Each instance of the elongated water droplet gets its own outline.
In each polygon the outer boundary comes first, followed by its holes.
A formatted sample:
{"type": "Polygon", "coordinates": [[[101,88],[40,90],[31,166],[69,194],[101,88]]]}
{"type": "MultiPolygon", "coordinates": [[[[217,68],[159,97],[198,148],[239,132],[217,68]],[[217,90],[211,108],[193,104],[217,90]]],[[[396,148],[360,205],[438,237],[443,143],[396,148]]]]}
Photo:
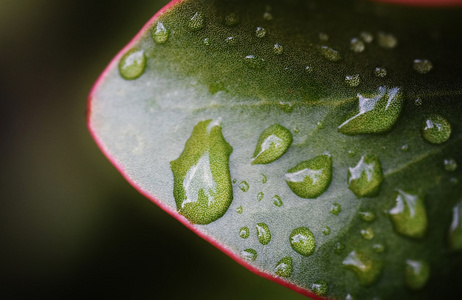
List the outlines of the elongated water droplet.
{"type": "Polygon", "coordinates": [[[417,72],[423,74],[425,74],[429,72],[433,67],[432,62],[426,59],[415,59],[413,63],[413,69],[417,72]]]}
{"type": "Polygon", "coordinates": [[[267,245],[271,240],[271,233],[267,224],[263,223],[258,223],[256,226],[257,237],[260,243],[264,245],[267,245]]]}
{"type": "Polygon", "coordinates": [[[455,172],[458,166],[457,162],[453,159],[444,159],[444,169],[449,172],[455,172]]]}
{"type": "Polygon", "coordinates": [[[379,159],[374,155],[369,154],[362,156],[356,167],[349,168],[348,173],[348,180],[349,188],[358,198],[367,197],[372,197],[377,195],[381,184],[383,180],[383,174],[381,164],[379,159]]]}
{"type": "Polygon", "coordinates": [[[417,290],[421,289],[425,285],[428,280],[430,273],[430,269],[429,265],[426,261],[420,260],[414,260],[408,259],[406,260],[405,273],[405,278],[406,284],[410,289],[417,290]]]}
{"type": "Polygon", "coordinates": [[[311,256],[314,252],[316,247],[316,243],[315,238],[312,232],[306,227],[301,227],[294,229],[290,235],[289,239],[292,249],[298,253],[304,256],[311,256]]]}
{"type": "Polygon", "coordinates": [[[259,192],[257,195],[257,200],[260,201],[263,199],[264,195],[264,193],[263,192],[259,192]]]}
{"type": "Polygon", "coordinates": [[[383,253],[385,251],[385,247],[384,245],[380,243],[377,243],[372,246],[372,247],[375,252],[379,253],[383,253]]]}
{"type": "Polygon", "coordinates": [[[369,32],[361,32],[360,35],[361,39],[365,42],[367,43],[371,43],[374,39],[374,36],[369,32]]]}
{"type": "Polygon", "coordinates": [[[274,204],[275,205],[279,207],[281,207],[283,204],[283,202],[280,196],[278,195],[274,195],[272,199],[274,204]]]}
{"type": "Polygon", "coordinates": [[[284,50],[282,45],[278,44],[275,44],[273,47],[273,53],[277,55],[281,55],[282,54],[284,50]]]}
{"type": "Polygon", "coordinates": [[[238,214],[242,214],[243,212],[243,208],[244,207],[241,206],[237,207],[236,211],[238,214]]]}
{"type": "Polygon", "coordinates": [[[425,140],[432,144],[440,144],[446,141],[450,138],[452,131],[451,125],[443,116],[439,115],[431,115],[423,122],[422,127],[422,134],[425,140]]]}
{"type": "Polygon", "coordinates": [[[204,17],[202,13],[198,12],[196,12],[191,18],[188,23],[188,27],[192,30],[199,30],[203,28],[204,26],[204,17]]]}
{"type": "Polygon", "coordinates": [[[152,32],[152,37],[155,43],[160,44],[167,42],[169,35],[169,31],[163,23],[159,21],[156,26],[154,30],[152,32]]]}
{"type": "Polygon", "coordinates": [[[345,81],[347,85],[351,87],[355,87],[359,85],[361,81],[359,74],[356,74],[352,75],[348,75],[345,77],[345,81]]]}
{"type": "Polygon", "coordinates": [[[274,270],[276,274],[278,276],[287,278],[291,276],[293,271],[293,261],[291,257],[284,257],[277,263],[274,270]]]}
{"type": "Polygon", "coordinates": [[[340,60],[341,60],[341,56],[339,52],[339,51],[333,49],[327,46],[322,46],[318,49],[320,49],[320,53],[324,56],[323,57],[330,61],[336,62],[340,60]]]}
{"type": "Polygon", "coordinates": [[[395,48],[397,46],[398,42],[397,38],[392,34],[381,32],[380,31],[377,35],[377,41],[378,43],[382,48],[391,49],[395,48]]]}
{"type": "Polygon", "coordinates": [[[328,290],[328,286],[327,282],[323,280],[319,280],[312,284],[311,287],[312,292],[316,294],[317,295],[322,296],[326,294],[328,290]]]}
{"type": "Polygon", "coordinates": [[[246,181],[242,181],[239,185],[240,190],[244,192],[247,192],[249,189],[249,185],[246,181]]]}
{"type": "Polygon", "coordinates": [[[331,207],[329,212],[334,215],[338,215],[341,211],[341,205],[337,203],[333,203],[331,207]]]}
{"type": "Polygon", "coordinates": [[[267,176],[263,174],[261,174],[261,180],[264,185],[267,181],[267,176]]]}
{"type": "Polygon", "coordinates": [[[285,180],[292,191],[298,196],[304,198],[316,198],[326,191],[332,180],[332,159],[330,155],[325,154],[317,156],[314,158],[300,163],[286,172],[285,176],[285,180]]]}
{"type": "Polygon", "coordinates": [[[352,52],[360,53],[364,51],[365,50],[365,46],[364,42],[357,38],[354,38],[350,40],[350,50],[354,51],[352,52]]]}
{"type": "Polygon", "coordinates": [[[240,23],[240,18],[238,14],[234,13],[227,13],[229,14],[225,15],[224,20],[225,25],[231,27],[235,26],[240,23]]]}
{"type": "Polygon", "coordinates": [[[125,79],[130,80],[135,79],[139,77],[144,73],[146,66],[146,58],[143,50],[135,49],[130,50],[122,56],[119,62],[118,67],[120,75],[125,79]]]}
{"type": "Polygon", "coordinates": [[[322,229],[322,233],[325,235],[329,235],[331,232],[331,230],[329,226],[327,226],[322,229]]]}
{"type": "Polygon", "coordinates": [[[371,222],[375,220],[375,214],[373,212],[369,211],[361,211],[363,212],[359,212],[358,214],[361,220],[365,222],[371,222]]]}
{"type": "Polygon", "coordinates": [[[395,201],[395,205],[388,213],[393,223],[395,230],[399,233],[412,238],[422,238],[424,235],[427,228],[427,219],[426,210],[422,195],[403,191],[404,190],[397,190],[397,195],[395,201]]]}
{"type": "Polygon", "coordinates": [[[226,213],[233,199],[233,194],[229,166],[229,157],[233,150],[223,137],[221,127],[218,123],[210,120],[200,122],[195,126],[191,135],[187,141],[184,149],[179,158],[170,163],[174,178],[174,196],[178,212],[194,224],[208,224],[218,219],[226,213]]]}
{"type": "Polygon", "coordinates": [[[267,33],[267,30],[265,28],[261,27],[257,27],[255,33],[256,37],[261,38],[265,37],[267,33]]]}
{"type": "Polygon", "coordinates": [[[452,212],[452,221],[449,230],[449,238],[448,236],[449,245],[450,249],[454,251],[461,251],[462,249],[462,200],[461,200],[453,207],[452,212]]]}
{"type": "Polygon", "coordinates": [[[241,252],[241,257],[246,260],[249,261],[255,261],[257,257],[257,251],[253,249],[249,248],[250,249],[246,249],[242,251],[241,252]]]}
{"type": "Polygon", "coordinates": [[[261,134],[258,141],[252,160],[252,164],[266,164],[270,163],[274,161],[280,157],[285,153],[292,143],[293,139],[291,132],[286,128],[278,124],[274,124],[264,130],[261,134]]]}
{"type": "Polygon", "coordinates": [[[362,229],[360,232],[363,239],[370,240],[374,238],[374,233],[372,229],[370,228],[365,228],[367,229],[362,229]]]}
{"type": "Polygon", "coordinates": [[[387,74],[387,70],[385,68],[377,67],[376,69],[375,67],[374,73],[376,77],[378,77],[382,78],[386,76],[387,74]]]}
{"type": "Polygon", "coordinates": [[[403,97],[402,93],[398,87],[392,88],[381,86],[376,94],[373,95],[368,98],[358,93],[357,97],[359,98],[359,106],[357,110],[347,116],[345,121],[338,127],[338,131],[344,134],[351,135],[377,133],[382,133],[390,130],[397,120],[401,112],[403,104],[403,97]]]}
{"type": "Polygon", "coordinates": [[[242,227],[239,232],[239,236],[244,239],[247,239],[249,237],[250,233],[249,228],[247,227],[242,227]]]}
{"type": "Polygon", "coordinates": [[[381,273],[382,265],[379,261],[375,261],[363,254],[355,251],[351,251],[348,255],[343,261],[343,265],[348,269],[354,272],[358,279],[360,284],[364,286],[369,286],[376,282],[378,278],[381,273]]]}
{"type": "Polygon", "coordinates": [[[263,58],[253,55],[248,55],[244,58],[244,62],[251,68],[256,69],[261,69],[263,68],[265,64],[265,60],[263,58]]]}

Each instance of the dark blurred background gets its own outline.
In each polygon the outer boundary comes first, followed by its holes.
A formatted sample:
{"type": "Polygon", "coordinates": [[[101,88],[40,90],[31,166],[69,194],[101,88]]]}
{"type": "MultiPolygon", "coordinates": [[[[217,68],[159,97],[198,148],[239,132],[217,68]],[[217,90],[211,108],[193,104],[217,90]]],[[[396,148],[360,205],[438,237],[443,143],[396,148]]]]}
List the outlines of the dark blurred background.
{"type": "Polygon", "coordinates": [[[306,299],[298,294],[255,275],[242,267],[194,234],[135,191],[109,163],[93,142],[86,127],[85,113],[87,96],[93,83],[111,59],[168,0],[111,1],[107,0],[0,0],[0,93],[3,115],[0,119],[2,128],[1,183],[2,205],[0,211],[0,299],[67,299],[80,298],[145,299],[306,299]]]}

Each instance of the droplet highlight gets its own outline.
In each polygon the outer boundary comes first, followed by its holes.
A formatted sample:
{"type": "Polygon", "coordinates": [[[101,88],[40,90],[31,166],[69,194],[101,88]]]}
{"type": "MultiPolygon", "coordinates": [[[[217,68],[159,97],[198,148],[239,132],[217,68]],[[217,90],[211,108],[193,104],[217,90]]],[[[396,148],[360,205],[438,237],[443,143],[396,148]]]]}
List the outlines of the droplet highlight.
{"type": "Polygon", "coordinates": [[[293,261],[291,257],[284,257],[277,263],[274,270],[276,274],[278,276],[287,278],[291,276],[293,271],[293,261]]]}
{"type": "Polygon", "coordinates": [[[130,80],[136,79],[140,77],[144,73],[146,66],[146,58],[143,50],[135,49],[130,50],[122,56],[119,62],[118,67],[120,75],[125,79],[130,80]]]}
{"type": "Polygon", "coordinates": [[[159,21],[156,26],[154,30],[152,32],[152,37],[155,43],[160,44],[166,43],[169,37],[169,31],[165,25],[161,22],[159,21]]]}
{"type": "Polygon", "coordinates": [[[422,238],[426,232],[427,226],[427,219],[426,210],[422,195],[401,190],[397,190],[397,193],[395,201],[395,206],[387,212],[394,226],[396,232],[412,238],[422,238]]]}
{"type": "Polygon", "coordinates": [[[290,235],[289,239],[292,249],[298,253],[304,256],[311,256],[314,252],[316,247],[316,243],[315,238],[312,232],[306,227],[301,227],[294,229],[290,235]]]}
{"type": "Polygon", "coordinates": [[[426,141],[432,144],[439,144],[443,143],[449,139],[451,135],[452,131],[451,125],[447,119],[440,115],[431,115],[423,122],[421,131],[423,136],[426,141]]]}
{"type": "Polygon", "coordinates": [[[288,149],[292,143],[293,137],[290,131],[286,128],[278,124],[274,124],[264,130],[261,134],[258,141],[252,160],[252,164],[266,164],[270,163],[274,161],[283,155],[288,149]]]}
{"type": "Polygon", "coordinates": [[[418,290],[424,287],[427,282],[429,278],[430,272],[430,268],[429,264],[425,261],[421,260],[415,260],[407,259],[405,265],[405,280],[407,287],[413,290],[418,290]]]}
{"type": "Polygon", "coordinates": [[[348,180],[349,188],[358,198],[367,197],[372,197],[377,195],[379,191],[381,184],[383,180],[383,174],[381,164],[379,158],[374,155],[369,154],[362,156],[356,167],[349,168],[348,173],[348,180]]]}
{"type": "Polygon", "coordinates": [[[267,245],[271,240],[271,233],[267,224],[263,223],[258,223],[256,226],[257,237],[259,241],[262,245],[267,245]]]}
{"type": "Polygon", "coordinates": [[[375,283],[381,274],[382,266],[380,262],[373,260],[367,256],[361,253],[356,251],[351,251],[348,255],[343,261],[343,264],[346,269],[353,271],[356,275],[358,279],[360,284],[364,286],[370,286],[375,283]]]}

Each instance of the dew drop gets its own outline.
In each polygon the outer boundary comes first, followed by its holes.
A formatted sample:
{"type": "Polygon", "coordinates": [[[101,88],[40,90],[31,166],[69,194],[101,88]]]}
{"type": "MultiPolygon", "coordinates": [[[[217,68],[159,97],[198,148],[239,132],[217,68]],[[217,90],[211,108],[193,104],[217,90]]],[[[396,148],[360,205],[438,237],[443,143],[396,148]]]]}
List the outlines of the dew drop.
{"type": "Polygon", "coordinates": [[[263,15],[263,19],[267,21],[271,21],[273,19],[273,15],[269,12],[265,12],[263,15]]]}
{"type": "Polygon", "coordinates": [[[281,55],[282,54],[284,50],[282,45],[278,44],[275,44],[273,47],[273,53],[277,55],[281,55]]]}
{"type": "Polygon", "coordinates": [[[245,63],[251,68],[256,69],[261,69],[263,68],[265,64],[265,60],[263,58],[253,55],[247,55],[244,59],[245,63]]]}
{"type": "Polygon", "coordinates": [[[283,257],[276,265],[276,266],[274,270],[276,274],[278,276],[287,278],[291,276],[293,271],[293,261],[291,257],[283,257]]]}
{"type": "Polygon", "coordinates": [[[211,45],[210,38],[204,38],[203,40],[203,44],[206,46],[210,46],[211,45]]]}
{"type": "Polygon", "coordinates": [[[261,181],[264,185],[267,181],[267,176],[263,174],[261,174],[261,181]]]}
{"type": "Polygon", "coordinates": [[[242,227],[239,232],[239,236],[244,239],[247,239],[249,237],[250,233],[249,228],[247,227],[242,227]]]}
{"type": "Polygon", "coordinates": [[[284,154],[288,149],[292,143],[293,139],[291,132],[286,128],[278,124],[274,124],[264,130],[261,134],[258,141],[252,160],[252,164],[267,164],[272,162],[276,160],[284,154]]]}
{"type": "Polygon", "coordinates": [[[358,214],[361,220],[365,222],[371,222],[375,220],[375,214],[373,212],[369,211],[361,211],[363,212],[359,212],[359,214],[358,214]]]}
{"type": "Polygon", "coordinates": [[[166,43],[169,37],[169,31],[164,25],[162,22],[158,22],[155,28],[152,32],[152,37],[155,43],[160,44],[166,43]]]}
{"type": "Polygon", "coordinates": [[[422,238],[424,235],[427,228],[427,219],[426,210],[422,195],[403,191],[404,190],[397,190],[397,193],[394,207],[387,212],[392,221],[396,232],[409,237],[416,238],[422,238]]]}
{"type": "Polygon", "coordinates": [[[356,53],[360,53],[364,51],[365,50],[365,46],[364,42],[357,38],[354,38],[350,40],[350,50],[351,50],[356,53]]]}
{"type": "Polygon", "coordinates": [[[452,130],[451,125],[443,116],[439,115],[431,115],[423,122],[421,131],[423,136],[426,141],[432,144],[440,144],[448,140],[451,134],[452,130]]]}
{"type": "Polygon", "coordinates": [[[324,57],[325,58],[330,61],[336,62],[340,60],[341,60],[341,56],[339,52],[339,51],[333,49],[327,46],[322,46],[318,49],[320,49],[320,52],[324,57]]]}
{"type": "Polygon", "coordinates": [[[355,150],[348,150],[348,152],[347,152],[350,157],[353,157],[357,154],[355,150]]]}
{"type": "Polygon", "coordinates": [[[242,251],[241,252],[241,257],[246,260],[249,261],[255,261],[257,257],[257,253],[256,250],[249,248],[250,249],[246,249],[242,251]]]}
{"type": "Polygon", "coordinates": [[[283,206],[283,202],[280,196],[278,195],[274,195],[272,199],[274,204],[275,205],[279,207],[283,206]]]}
{"type": "Polygon", "coordinates": [[[317,128],[319,129],[323,129],[324,127],[324,123],[322,121],[318,121],[317,124],[317,128]]]}
{"type": "Polygon", "coordinates": [[[374,39],[374,36],[369,32],[361,32],[360,35],[361,39],[365,42],[367,43],[371,43],[374,39]]]}
{"type": "Polygon", "coordinates": [[[433,66],[432,62],[426,59],[415,59],[413,62],[413,69],[417,72],[421,74],[425,74],[429,72],[433,67],[433,66]]]}
{"type": "Polygon", "coordinates": [[[361,81],[359,74],[355,74],[353,75],[349,75],[345,76],[345,82],[348,86],[353,87],[355,87],[359,85],[361,81]]]}
{"type": "Polygon", "coordinates": [[[313,72],[313,68],[310,66],[306,66],[305,69],[305,73],[309,74],[313,72]]]}
{"type": "Polygon", "coordinates": [[[290,189],[298,196],[304,198],[316,198],[326,191],[331,182],[332,176],[332,160],[331,155],[325,154],[317,156],[312,159],[300,163],[294,167],[288,170],[284,177],[290,189]]]}
{"type": "Polygon", "coordinates": [[[206,120],[198,123],[194,128],[190,137],[186,142],[184,150],[178,158],[170,163],[174,178],[174,196],[178,212],[194,224],[208,224],[218,219],[224,215],[228,209],[233,199],[233,193],[229,167],[229,157],[233,150],[223,137],[221,127],[219,123],[211,120],[206,120]]]}
{"type": "Polygon", "coordinates": [[[242,181],[239,185],[240,190],[244,192],[247,192],[249,189],[249,185],[246,181],[242,181]]]}
{"type": "Polygon", "coordinates": [[[370,228],[365,228],[367,229],[362,229],[360,232],[363,239],[370,240],[374,238],[374,233],[372,229],[370,228]]]}
{"type": "Polygon", "coordinates": [[[329,212],[334,215],[338,215],[341,211],[341,205],[337,203],[333,203],[331,207],[329,212]]]}
{"type": "Polygon", "coordinates": [[[327,42],[329,40],[329,36],[327,34],[323,33],[319,33],[318,36],[320,40],[320,41],[327,42]]]}
{"type": "Polygon", "coordinates": [[[444,159],[444,169],[449,172],[455,172],[458,166],[457,162],[453,159],[444,159]]]}
{"type": "Polygon", "coordinates": [[[258,223],[256,226],[257,237],[260,243],[264,245],[267,245],[271,240],[271,233],[267,224],[263,223],[258,223]]]}
{"type": "Polygon", "coordinates": [[[409,151],[409,146],[406,144],[405,144],[400,147],[401,151],[405,152],[409,151]]]}
{"type": "Polygon", "coordinates": [[[385,247],[384,245],[380,243],[376,243],[375,245],[374,243],[372,247],[375,252],[379,253],[383,253],[385,251],[385,247]]]}
{"type": "Polygon", "coordinates": [[[232,36],[228,37],[225,40],[225,42],[229,45],[234,46],[232,45],[236,45],[236,38],[232,36]]]}
{"type": "Polygon", "coordinates": [[[343,243],[339,242],[337,242],[334,247],[334,252],[338,254],[340,254],[345,249],[345,245],[343,243]]]}
{"type": "Polygon", "coordinates": [[[317,281],[311,285],[311,289],[313,293],[319,296],[322,296],[326,294],[328,290],[328,286],[327,282],[323,280],[318,280],[320,281],[317,281]]]}
{"type": "Polygon", "coordinates": [[[345,298],[345,300],[355,300],[355,299],[351,294],[347,294],[345,298]]]}
{"type": "Polygon", "coordinates": [[[398,42],[397,38],[392,34],[381,32],[380,31],[377,35],[377,39],[379,46],[383,47],[381,48],[391,49],[395,48],[397,46],[398,42]]]}
{"type": "Polygon", "coordinates": [[[356,167],[349,168],[348,173],[348,180],[349,188],[358,198],[367,197],[372,197],[377,195],[381,184],[383,180],[383,174],[381,164],[379,159],[374,155],[369,154],[362,156],[356,167]]]}
{"type": "Polygon", "coordinates": [[[265,28],[261,27],[257,27],[255,33],[256,37],[261,38],[265,37],[267,33],[267,30],[265,28]]]}
{"type": "Polygon", "coordinates": [[[203,28],[204,26],[204,17],[202,13],[198,12],[196,12],[191,18],[188,23],[188,27],[192,30],[199,30],[203,28]]]}
{"type": "Polygon", "coordinates": [[[413,290],[418,290],[425,286],[425,285],[428,280],[430,273],[430,269],[429,265],[426,261],[420,260],[415,260],[407,259],[405,267],[405,280],[407,287],[413,290]]]}
{"type": "Polygon", "coordinates": [[[257,200],[260,201],[263,199],[264,195],[264,193],[263,192],[259,192],[257,195],[257,200]]]}
{"type": "Polygon", "coordinates": [[[387,75],[387,70],[384,68],[380,67],[376,67],[374,71],[374,74],[376,77],[383,78],[387,75]]]}
{"type": "Polygon", "coordinates": [[[306,227],[301,227],[294,229],[290,235],[289,239],[292,249],[298,253],[304,256],[311,256],[314,252],[316,247],[316,243],[315,238],[312,232],[306,227]]]}
{"type": "Polygon", "coordinates": [[[243,212],[243,208],[244,207],[241,206],[237,207],[236,211],[238,214],[242,214],[243,212]]]}
{"type": "Polygon", "coordinates": [[[230,13],[225,15],[224,20],[225,25],[231,27],[236,26],[240,21],[240,17],[235,13],[230,13]]]}
{"type": "Polygon", "coordinates": [[[381,273],[382,266],[380,262],[372,260],[372,259],[365,255],[355,251],[351,251],[348,255],[343,261],[344,267],[354,272],[358,279],[360,284],[364,286],[369,286],[376,282],[379,277],[381,273]]]}
{"type": "Polygon", "coordinates": [[[449,248],[454,251],[461,251],[462,249],[462,200],[461,200],[453,207],[452,212],[452,219],[451,224],[449,230],[449,234],[448,238],[449,244],[449,248]]]}
{"type": "Polygon", "coordinates": [[[139,77],[144,73],[146,66],[146,58],[143,50],[135,49],[130,50],[122,56],[119,62],[118,67],[120,75],[125,79],[130,80],[135,79],[139,77]]]}
{"type": "Polygon", "coordinates": [[[331,231],[330,227],[327,226],[322,229],[322,233],[325,235],[330,235],[331,231]]]}

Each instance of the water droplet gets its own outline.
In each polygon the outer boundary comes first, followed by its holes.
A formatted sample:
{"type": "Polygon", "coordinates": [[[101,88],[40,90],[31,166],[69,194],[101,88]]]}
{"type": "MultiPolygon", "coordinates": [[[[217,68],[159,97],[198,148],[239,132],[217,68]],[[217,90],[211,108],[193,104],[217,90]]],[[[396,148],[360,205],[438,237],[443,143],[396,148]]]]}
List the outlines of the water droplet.
{"type": "Polygon", "coordinates": [[[263,58],[253,55],[249,55],[244,58],[245,63],[251,68],[256,69],[261,69],[263,68],[265,64],[265,60],[263,58]]]}
{"type": "Polygon", "coordinates": [[[345,245],[343,243],[339,242],[337,242],[334,247],[334,252],[338,254],[340,254],[345,249],[345,245]]]}
{"type": "Polygon", "coordinates": [[[249,185],[246,181],[242,181],[239,185],[239,188],[242,190],[240,191],[247,192],[249,189],[249,185]]]}
{"type": "Polygon", "coordinates": [[[139,77],[144,73],[146,66],[146,58],[143,50],[135,49],[130,50],[122,56],[119,62],[118,67],[120,75],[125,79],[130,80],[135,79],[139,77]]]}
{"type": "Polygon", "coordinates": [[[317,124],[317,128],[319,129],[323,129],[324,127],[324,123],[322,121],[318,121],[317,124]]]}
{"type": "Polygon", "coordinates": [[[284,50],[282,45],[278,44],[275,44],[273,47],[273,53],[277,55],[281,55],[282,54],[284,50]]]}
{"type": "Polygon", "coordinates": [[[403,95],[399,88],[388,88],[381,85],[377,93],[368,98],[358,93],[357,97],[359,98],[359,106],[357,110],[346,116],[347,120],[338,127],[338,131],[344,134],[351,135],[377,133],[382,133],[390,130],[397,120],[401,112],[403,104],[403,95]]]}
{"type": "Polygon", "coordinates": [[[421,106],[423,102],[422,99],[418,98],[414,101],[414,104],[417,106],[421,106]]]}
{"type": "Polygon", "coordinates": [[[229,45],[234,46],[232,45],[236,45],[236,38],[232,36],[228,37],[225,40],[225,42],[229,45]]]}
{"type": "Polygon", "coordinates": [[[381,48],[391,49],[395,48],[397,46],[398,42],[397,38],[392,34],[381,32],[380,31],[377,35],[377,39],[379,46],[383,47],[381,48]]]}
{"type": "Polygon", "coordinates": [[[458,166],[457,162],[453,159],[444,159],[444,169],[449,172],[455,172],[458,166]]]}
{"type": "Polygon", "coordinates": [[[341,205],[337,203],[333,203],[331,207],[329,212],[334,215],[338,215],[341,211],[341,205]]]}
{"type": "Polygon", "coordinates": [[[425,140],[426,140],[430,143],[435,144],[440,144],[448,140],[451,134],[452,130],[451,125],[443,116],[439,115],[431,115],[423,122],[422,127],[422,134],[425,140]]]}
{"type": "Polygon", "coordinates": [[[365,42],[367,43],[371,43],[373,41],[374,37],[371,33],[367,32],[361,32],[360,35],[361,39],[365,42]]]}
{"type": "Polygon", "coordinates": [[[293,265],[292,258],[290,257],[284,257],[277,263],[275,268],[274,270],[276,274],[276,275],[287,278],[291,276],[293,271],[293,265]]]}
{"type": "Polygon", "coordinates": [[[290,189],[298,196],[304,198],[316,198],[325,192],[330,184],[332,177],[332,159],[330,155],[325,154],[317,156],[314,158],[300,163],[286,172],[285,179],[290,189]]]}
{"type": "Polygon", "coordinates": [[[355,300],[355,299],[351,294],[347,294],[345,298],[345,300],[355,300]]]}
{"type": "Polygon", "coordinates": [[[365,222],[371,222],[375,220],[375,214],[373,212],[369,211],[361,211],[363,212],[359,212],[358,214],[361,220],[365,222]]]}
{"type": "Polygon", "coordinates": [[[329,235],[331,232],[331,231],[330,227],[327,226],[322,229],[322,233],[325,235],[329,235]]]}
{"type": "Polygon", "coordinates": [[[264,195],[264,193],[263,192],[259,192],[257,195],[257,200],[260,201],[263,199],[264,195]]]}
{"type": "Polygon", "coordinates": [[[386,76],[387,74],[387,70],[384,68],[380,67],[376,67],[374,71],[375,76],[378,77],[382,78],[386,76]]]}
{"type": "Polygon", "coordinates": [[[252,160],[252,164],[266,164],[270,163],[274,161],[280,157],[285,153],[292,143],[293,139],[291,132],[286,128],[278,124],[274,124],[264,130],[261,134],[258,141],[252,160]]]}
{"type": "Polygon", "coordinates": [[[316,247],[316,243],[315,238],[312,232],[308,228],[304,227],[300,227],[293,230],[291,234],[289,239],[292,249],[298,253],[304,256],[311,256],[314,252],[316,247]]]}
{"type": "Polygon", "coordinates": [[[250,233],[249,228],[247,227],[242,227],[239,232],[239,236],[244,239],[247,239],[249,237],[250,233]]]}
{"type": "Polygon", "coordinates": [[[359,53],[363,52],[365,50],[365,46],[364,42],[357,38],[354,38],[350,40],[350,50],[355,51],[353,52],[359,53]]]}
{"type": "Polygon", "coordinates": [[[240,17],[235,13],[230,13],[226,15],[225,14],[224,21],[225,25],[231,27],[236,26],[240,21],[240,17]]]}
{"type": "Polygon", "coordinates": [[[359,85],[361,81],[359,74],[355,74],[353,75],[349,75],[345,76],[345,83],[351,87],[355,87],[359,85]]]}
{"type": "Polygon", "coordinates": [[[203,28],[204,26],[204,17],[202,13],[198,12],[196,12],[191,18],[188,23],[188,27],[192,30],[199,30],[203,28]]]}
{"type": "Polygon", "coordinates": [[[393,223],[395,230],[399,233],[412,238],[422,238],[424,235],[427,228],[427,218],[425,206],[422,195],[403,191],[404,190],[397,190],[397,195],[395,201],[395,205],[388,213],[393,223]]]}
{"type": "Polygon", "coordinates": [[[406,144],[402,145],[400,148],[403,152],[407,152],[409,150],[409,146],[406,144]]]}
{"type": "Polygon", "coordinates": [[[261,174],[261,180],[264,185],[267,181],[267,176],[263,174],[261,174]]]}
{"type": "Polygon", "coordinates": [[[405,269],[405,279],[407,287],[413,290],[417,290],[422,288],[428,280],[430,273],[430,269],[429,264],[425,261],[419,260],[415,260],[407,259],[405,269]]]}
{"type": "Polygon", "coordinates": [[[372,229],[370,228],[365,228],[367,229],[363,229],[360,231],[362,238],[363,238],[367,240],[370,240],[374,238],[374,233],[372,229]]]}
{"type": "Polygon", "coordinates": [[[449,231],[449,246],[451,250],[456,251],[461,251],[462,249],[462,200],[461,200],[453,207],[452,212],[452,220],[449,231]]]}
{"type": "Polygon", "coordinates": [[[256,37],[261,38],[265,37],[267,33],[267,30],[265,28],[261,27],[257,27],[255,33],[256,37]]]}
{"type": "Polygon", "coordinates": [[[381,164],[379,159],[374,155],[369,154],[362,156],[360,160],[356,166],[352,168],[350,167],[348,171],[348,180],[349,188],[358,198],[367,197],[372,197],[377,195],[381,184],[383,180],[383,174],[381,164]]]}
{"type": "Polygon", "coordinates": [[[321,41],[326,42],[329,40],[329,36],[327,34],[323,33],[319,33],[318,36],[321,41]]]}
{"type": "Polygon", "coordinates": [[[197,123],[190,137],[186,142],[184,150],[178,158],[170,163],[171,169],[174,176],[174,190],[173,192],[178,212],[194,224],[208,224],[218,219],[226,213],[233,199],[233,193],[229,168],[229,157],[233,150],[223,137],[220,123],[210,120],[197,123]]]}
{"type": "Polygon", "coordinates": [[[237,207],[236,211],[238,214],[242,214],[243,212],[243,208],[244,207],[241,206],[237,207]]]}
{"type": "Polygon", "coordinates": [[[162,22],[158,22],[155,28],[152,32],[152,37],[155,43],[160,44],[161,44],[165,43],[168,39],[169,35],[169,31],[164,25],[162,22]]]}
{"type": "Polygon", "coordinates": [[[206,46],[210,46],[211,45],[210,38],[204,38],[203,40],[203,44],[206,46]]]}
{"type": "Polygon", "coordinates": [[[357,154],[355,150],[348,150],[348,155],[351,157],[353,157],[357,154]]]}
{"type": "Polygon", "coordinates": [[[322,296],[326,294],[328,290],[328,285],[326,281],[320,280],[312,284],[311,287],[312,292],[317,295],[322,296]]]}
{"type": "Polygon", "coordinates": [[[363,254],[355,251],[351,251],[348,255],[343,261],[343,265],[348,269],[354,272],[358,279],[360,284],[364,286],[369,286],[375,283],[381,273],[382,266],[380,262],[375,261],[363,254]]]}
{"type": "Polygon", "coordinates": [[[246,260],[249,261],[255,261],[257,257],[257,253],[256,250],[252,249],[248,248],[250,249],[246,249],[242,251],[241,252],[241,257],[246,260]]]}
{"type": "Polygon", "coordinates": [[[263,223],[258,223],[256,226],[257,235],[258,239],[261,244],[266,245],[271,241],[271,233],[267,224],[263,223]]]}
{"type": "Polygon", "coordinates": [[[384,245],[380,243],[377,243],[372,246],[372,247],[375,252],[379,253],[383,253],[385,251],[385,247],[384,245]]]}
{"type": "Polygon", "coordinates": [[[305,73],[309,74],[312,73],[313,69],[311,66],[306,66],[305,69],[305,73]]]}
{"type": "Polygon", "coordinates": [[[236,184],[237,180],[235,179],[233,179],[232,183],[233,181],[233,184],[236,184]]]}
{"type": "Polygon", "coordinates": [[[269,12],[265,12],[263,15],[263,19],[269,21],[271,21],[273,18],[272,14],[269,12]]]}
{"type": "Polygon", "coordinates": [[[283,204],[281,197],[278,195],[274,195],[272,199],[274,204],[275,205],[279,207],[281,207],[283,204]]]}
{"type": "Polygon", "coordinates": [[[341,56],[339,52],[327,46],[322,46],[318,49],[320,49],[320,52],[324,57],[325,58],[330,61],[336,62],[340,60],[341,60],[341,56]]]}
{"type": "Polygon", "coordinates": [[[413,62],[413,69],[419,73],[424,74],[428,73],[433,67],[432,62],[426,59],[415,59],[413,62]]]}

